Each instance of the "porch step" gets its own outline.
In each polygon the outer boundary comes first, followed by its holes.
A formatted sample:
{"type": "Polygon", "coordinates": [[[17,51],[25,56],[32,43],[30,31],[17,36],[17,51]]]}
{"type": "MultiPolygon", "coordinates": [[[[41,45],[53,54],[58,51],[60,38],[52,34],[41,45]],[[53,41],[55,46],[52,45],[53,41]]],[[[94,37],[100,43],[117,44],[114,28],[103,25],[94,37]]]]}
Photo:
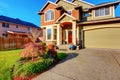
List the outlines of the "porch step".
{"type": "Polygon", "coordinates": [[[59,49],[59,50],[64,51],[65,51],[69,50],[70,44],[66,44],[68,45],[58,45],[59,49]]]}

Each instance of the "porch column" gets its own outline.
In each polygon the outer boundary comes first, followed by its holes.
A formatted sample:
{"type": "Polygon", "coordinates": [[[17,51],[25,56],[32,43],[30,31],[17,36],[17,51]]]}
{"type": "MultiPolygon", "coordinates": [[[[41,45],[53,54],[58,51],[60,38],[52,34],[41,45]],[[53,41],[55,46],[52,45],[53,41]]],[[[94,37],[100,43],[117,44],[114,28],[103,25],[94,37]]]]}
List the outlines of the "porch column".
{"type": "Polygon", "coordinates": [[[45,43],[46,39],[46,28],[42,28],[43,30],[43,40],[45,43]]]}
{"type": "Polygon", "coordinates": [[[60,45],[61,43],[61,34],[62,36],[61,32],[60,23],[57,23],[57,45],[60,45]]]}
{"type": "Polygon", "coordinates": [[[80,29],[78,25],[77,27],[77,42],[79,42],[80,38],[80,29]]]}
{"type": "Polygon", "coordinates": [[[75,46],[76,44],[76,40],[77,36],[76,31],[77,33],[76,28],[76,21],[73,21],[72,24],[72,34],[73,38],[72,42],[75,46]]]}

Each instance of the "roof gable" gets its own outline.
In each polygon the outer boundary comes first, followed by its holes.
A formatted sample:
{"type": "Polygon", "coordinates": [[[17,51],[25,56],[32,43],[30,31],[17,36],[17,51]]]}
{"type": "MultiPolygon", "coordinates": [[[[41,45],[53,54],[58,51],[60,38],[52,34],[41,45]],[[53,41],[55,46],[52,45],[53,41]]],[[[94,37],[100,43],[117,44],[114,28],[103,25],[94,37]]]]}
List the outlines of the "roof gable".
{"type": "Polygon", "coordinates": [[[50,4],[57,6],[58,6],[58,5],[50,1],[47,1],[47,2],[44,6],[40,11],[41,12],[50,4]]]}
{"type": "MultiPolygon", "coordinates": [[[[92,6],[96,6],[94,4],[81,0],[77,0],[78,1],[86,4],[92,6]]],[[[76,0],[72,0],[72,2],[76,1],[76,0]]]]}
{"type": "Polygon", "coordinates": [[[66,13],[63,14],[63,15],[56,20],[56,22],[57,22],[61,21],[66,15],[70,20],[76,20],[76,18],[66,13]]]}
{"type": "Polygon", "coordinates": [[[56,4],[60,1],[62,1],[66,3],[70,4],[74,6],[78,5],[76,4],[72,3],[66,0],[58,0],[55,2],[56,4]]]}

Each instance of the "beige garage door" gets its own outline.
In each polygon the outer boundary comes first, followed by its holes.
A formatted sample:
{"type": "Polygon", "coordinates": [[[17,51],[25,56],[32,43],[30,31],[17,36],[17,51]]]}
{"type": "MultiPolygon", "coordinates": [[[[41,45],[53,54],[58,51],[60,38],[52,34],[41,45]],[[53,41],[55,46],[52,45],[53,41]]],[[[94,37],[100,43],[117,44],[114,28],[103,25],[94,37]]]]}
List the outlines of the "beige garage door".
{"type": "Polygon", "coordinates": [[[99,29],[95,29],[89,30],[84,31],[84,46],[87,48],[107,48],[116,49],[120,49],[120,28],[103,28],[99,29]]]}

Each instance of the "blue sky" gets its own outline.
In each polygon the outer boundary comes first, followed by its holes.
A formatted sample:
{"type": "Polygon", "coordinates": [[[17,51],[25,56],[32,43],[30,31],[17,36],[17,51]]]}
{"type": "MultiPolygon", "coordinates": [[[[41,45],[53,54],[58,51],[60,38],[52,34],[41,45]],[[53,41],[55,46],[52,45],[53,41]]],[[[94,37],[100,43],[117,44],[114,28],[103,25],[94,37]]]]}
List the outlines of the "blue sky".
{"type": "MultiPolygon", "coordinates": [[[[8,16],[14,18],[19,18],[25,21],[31,22],[39,26],[40,26],[40,17],[37,13],[45,4],[47,1],[48,0],[0,0],[0,15],[8,16]]],[[[104,3],[102,2],[116,1],[114,0],[85,0],[85,1],[95,4],[104,3]]],[[[116,10],[116,16],[120,16],[120,4],[116,10]]],[[[54,2],[57,0],[51,0],[50,1],[54,2]]]]}

